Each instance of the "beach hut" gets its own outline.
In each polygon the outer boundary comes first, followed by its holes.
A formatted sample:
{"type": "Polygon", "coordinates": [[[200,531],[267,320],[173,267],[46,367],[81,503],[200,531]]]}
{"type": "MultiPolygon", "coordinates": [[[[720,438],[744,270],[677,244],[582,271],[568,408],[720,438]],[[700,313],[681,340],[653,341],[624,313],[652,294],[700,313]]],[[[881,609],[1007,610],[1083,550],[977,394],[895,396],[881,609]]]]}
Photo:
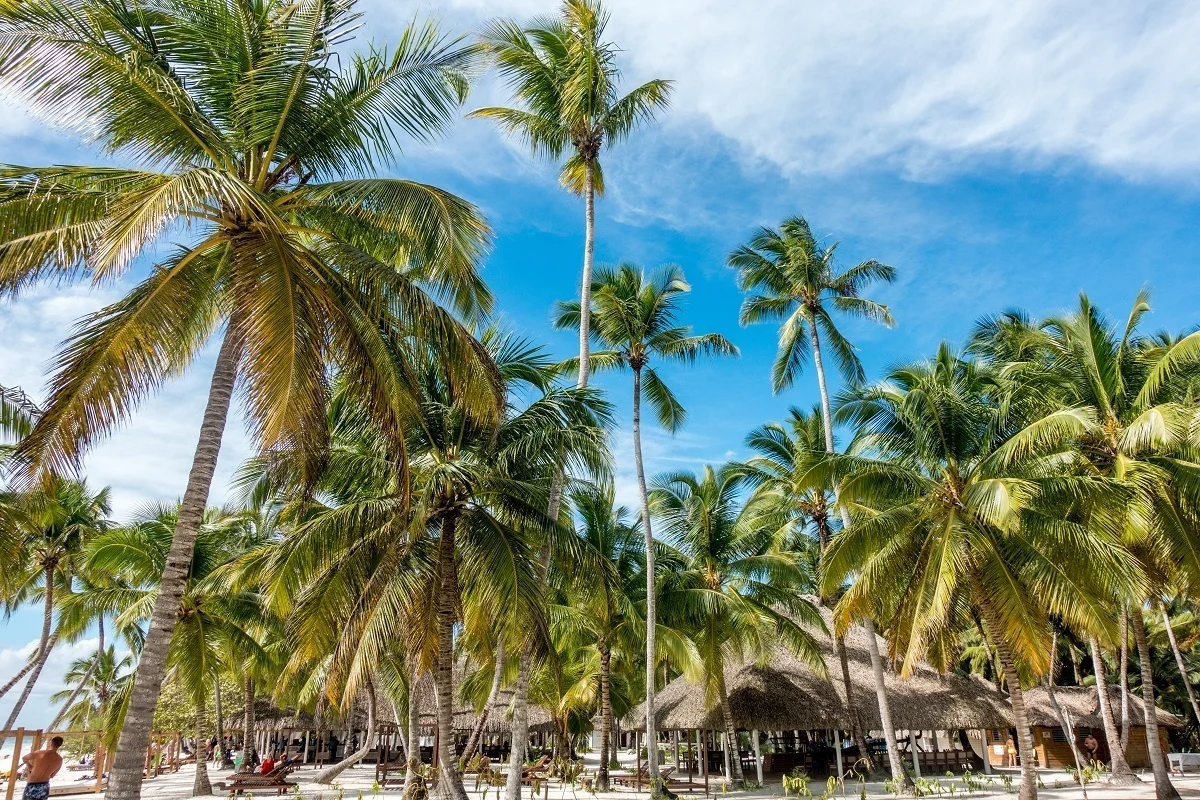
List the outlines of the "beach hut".
{"type": "MultiPolygon", "coordinates": [[[[833,642],[827,634],[816,631],[828,677],[821,676],[781,646],[764,663],[727,664],[726,683],[735,728],[749,733],[749,751],[721,744],[723,724],[719,706],[707,698],[703,686],[679,677],[656,695],[656,725],[661,732],[686,732],[681,741],[688,742],[700,737],[695,749],[717,753],[699,759],[698,771],[729,773],[730,758],[741,758],[744,774],[762,779],[765,773],[786,773],[797,767],[812,775],[844,773],[853,765],[851,744],[846,737],[854,714],[873,751],[884,750],[866,629],[855,625],[845,636],[853,703],[849,709],[844,699],[841,669],[833,642]]],[[[885,680],[898,739],[916,774],[990,768],[983,758],[987,731],[1008,727],[1011,723],[1008,697],[983,680],[941,673],[919,664],[910,678],[902,680],[888,664],[885,680]]],[[[640,706],[628,715],[624,725],[633,730],[644,731],[644,706],[640,706]]],[[[830,610],[822,609],[828,627],[833,628],[830,610]]],[[[879,651],[887,653],[887,643],[879,638],[879,651]]],[[[673,737],[670,758],[680,737],[673,737]]]]}
{"type": "MultiPolygon", "coordinates": [[[[1052,768],[1074,768],[1075,764],[1068,740],[1068,736],[1044,686],[1026,689],[1025,698],[1039,765],[1052,768]]],[[[1109,744],[1106,739],[1095,687],[1061,686],[1054,688],[1055,700],[1069,716],[1076,743],[1086,758],[1088,753],[1083,744],[1089,735],[1094,736],[1099,746],[1097,756],[1105,762],[1109,761],[1109,744]]],[[[1126,756],[1129,765],[1135,769],[1150,767],[1145,724],[1145,706],[1138,695],[1129,692],[1130,731],[1126,756]]],[[[1185,725],[1178,717],[1162,709],[1156,708],[1162,751],[1168,752],[1168,729],[1180,729],[1185,725]]],[[[1003,764],[1005,757],[1004,747],[1007,737],[1006,731],[993,731],[989,752],[993,765],[1003,764]]],[[[1119,687],[1109,687],[1110,705],[1118,724],[1121,705],[1121,691],[1119,687]]]]}

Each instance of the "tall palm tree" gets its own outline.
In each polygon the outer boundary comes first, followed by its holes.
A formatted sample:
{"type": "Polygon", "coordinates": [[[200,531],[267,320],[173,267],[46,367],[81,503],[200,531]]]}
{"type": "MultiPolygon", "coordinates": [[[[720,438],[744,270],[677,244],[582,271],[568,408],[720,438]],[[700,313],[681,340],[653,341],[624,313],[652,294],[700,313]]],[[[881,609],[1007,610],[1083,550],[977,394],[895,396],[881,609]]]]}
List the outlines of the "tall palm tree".
{"type": "MultiPolygon", "coordinates": [[[[815,535],[817,565],[837,530],[833,486],[813,479],[826,454],[823,416],[819,407],[808,413],[793,407],[784,423],[770,422],[752,431],[746,438],[746,444],[754,454],[738,467],[753,491],[747,502],[746,513],[754,517],[754,525],[771,527],[787,542],[786,546],[803,559],[809,556],[815,535]]],[[[870,764],[871,758],[855,699],[844,638],[834,635],[833,639],[839,661],[842,692],[850,717],[852,740],[870,764]]]]}
{"type": "Polygon", "coordinates": [[[0,293],[10,294],[37,279],[87,277],[104,284],[119,280],[140,255],[164,252],[159,240],[178,236],[178,243],[126,297],[85,319],[62,350],[44,412],[17,452],[26,476],[73,468],[89,444],[125,419],[142,398],[191,364],[215,333],[224,330],[171,554],[139,669],[108,795],[115,800],[134,800],[139,791],[145,749],[195,538],[199,532],[235,381],[242,384],[253,437],[264,447],[301,442],[315,453],[323,443],[329,368],[351,369],[367,404],[402,447],[396,415],[408,382],[387,357],[390,332],[437,338],[441,347],[460,350],[464,373],[479,368],[469,335],[421,288],[423,284],[467,314],[487,309],[491,298],[475,272],[475,261],[487,241],[487,228],[473,207],[441,189],[410,181],[369,177],[405,134],[423,142],[446,128],[464,99],[469,48],[441,36],[432,25],[412,24],[392,49],[346,52],[356,17],[353,2],[138,2],[116,5],[98,0],[30,0],[0,8],[0,85],[55,121],[78,126],[135,167],[4,167],[0,203],[0,293]]]}
{"type": "Polygon", "coordinates": [[[1022,429],[1016,403],[1001,402],[1008,390],[988,368],[961,359],[944,344],[934,360],[895,369],[882,383],[846,394],[838,418],[859,430],[854,455],[833,457],[844,476],[838,487],[840,501],[853,511],[855,522],[832,540],[823,567],[824,590],[832,595],[851,574],[855,579],[836,606],[839,625],[868,613],[889,621],[890,643],[906,675],[919,659],[945,649],[946,639],[962,628],[974,609],[997,650],[1009,691],[1022,768],[1021,799],[1031,800],[1038,794],[1033,744],[1017,660],[1039,675],[1048,669],[1051,613],[1078,631],[1115,630],[1114,608],[1106,600],[1123,592],[1136,591],[1141,580],[1113,525],[1099,525],[1100,516],[1111,518],[1120,502],[1109,481],[1079,481],[1039,458],[1024,459],[1010,437],[1022,429]],[[1068,501],[1086,502],[1096,509],[1096,518],[1089,527],[1070,520],[1068,501]]]}
{"type": "MultiPolygon", "coordinates": [[[[894,323],[888,307],[861,296],[866,287],[876,281],[891,283],[895,278],[895,268],[872,259],[840,272],[835,259],[837,244],[823,246],[802,216],[785,218],[778,229],[760,228],[750,241],[731,252],[726,262],[737,271],[740,290],[749,293],[741,306],[740,321],[744,325],[781,320],[777,355],[772,370],[772,388],[776,393],[789,388],[811,356],[814,365],[820,397],[826,453],[835,453],[829,392],[822,347],[823,336],[844,379],[855,385],[862,382],[865,373],[853,346],[834,323],[833,312],[876,321],[891,327],[894,323]]],[[[865,619],[876,694],[893,780],[908,782],[893,729],[882,664],[871,618],[865,619]]],[[[839,512],[844,528],[850,525],[849,514],[839,505],[839,512]]],[[[844,657],[845,643],[835,640],[841,661],[844,657]]],[[[845,686],[848,705],[854,706],[848,681],[845,686]]]]}
{"type": "MultiPolygon", "coordinates": [[[[1200,549],[1196,545],[1197,518],[1192,510],[1200,499],[1200,454],[1193,432],[1195,383],[1200,373],[1200,332],[1181,338],[1144,336],[1138,327],[1150,307],[1147,292],[1140,292],[1122,326],[1108,322],[1083,295],[1075,313],[1026,326],[1021,339],[1031,331],[1035,337],[1026,358],[1009,362],[1006,369],[1017,379],[1038,387],[1038,395],[1048,413],[1015,438],[1010,448],[1016,454],[1063,459],[1083,478],[1111,480],[1125,495],[1121,525],[1122,537],[1150,576],[1143,593],[1134,595],[1129,617],[1140,654],[1143,700],[1152,706],[1155,697],[1151,663],[1146,643],[1143,605],[1177,586],[1191,594],[1200,589],[1200,549]]],[[[1147,744],[1159,799],[1177,797],[1158,737],[1157,722],[1149,715],[1146,726],[1147,744]]],[[[974,336],[984,350],[1005,336],[992,324],[984,324],[974,336]]],[[[1117,596],[1113,603],[1122,602],[1129,596],[1117,596]]]]}
{"type": "MultiPolygon", "coordinates": [[[[209,508],[195,544],[187,585],[177,610],[178,619],[168,651],[167,680],[177,682],[197,709],[196,742],[205,741],[206,700],[222,673],[230,670],[232,659],[265,658],[252,632],[263,616],[257,594],[231,590],[221,571],[244,553],[262,544],[259,531],[247,523],[248,515],[219,508],[209,508]]],[[[169,556],[180,511],[177,505],[151,504],[138,512],[132,523],[94,538],[87,549],[90,569],[120,575],[129,588],[123,590],[124,611],[114,620],[119,631],[150,623],[160,587],[164,564],[169,556]]],[[[195,797],[212,793],[204,760],[198,758],[193,790],[195,797]]]]}
{"type": "MultiPolygon", "coordinates": [[[[609,407],[592,390],[558,386],[555,365],[541,351],[516,338],[488,330],[482,338],[510,395],[501,419],[472,414],[470,401],[447,376],[446,353],[431,347],[411,358],[421,390],[405,443],[412,470],[404,473],[387,439],[360,407],[336,397],[331,413],[333,450],[320,488],[339,502],[307,511],[308,518],[280,547],[277,580],[299,586],[291,618],[299,645],[293,661],[328,660],[327,685],[353,693],[396,639],[406,640],[409,651],[427,653],[433,671],[439,730],[439,792],[448,797],[465,798],[453,743],[454,660],[453,631],[468,606],[520,615],[527,637],[543,631],[530,544],[532,530],[568,540],[572,537],[544,514],[554,465],[565,455],[567,468],[605,474],[609,458],[605,445],[609,407]]],[[[303,458],[284,458],[275,480],[302,490],[303,458]]]]}
{"type": "MultiPolygon", "coordinates": [[[[759,518],[741,512],[737,498],[744,483],[744,473],[738,465],[727,465],[718,470],[706,465],[701,476],[683,472],[657,476],[649,502],[668,545],[663,560],[672,566],[664,574],[662,592],[663,617],[677,627],[691,631],[703,665],[707,698],[719,701],[728,741],[736,752],[737,736],[725,682],[726,665],[751,658],[764,663],[772,657],[776,644],[782,644],[809,664],[820,675],[826,670],[819,644],[803,623],[824,633],[825,625],[816,607],[803,595],[812,590],[816,576],[805,570],[776,528],[754,524],[759,518]]],[[[739,756],[731,758],[732,781],[738,788],[744,783],[739,756]]]]}
{"type": "Polygon", "coordinates": [[[69,688],[51,695],[50,702],[62,704],[62,709],[48,729],[57,730],[62,722],[71,728],[88,730],[104,726],[108,721],[112,703],[132,676],[133,658],[131,654],[118,655],[115,646],[111,644],[86,657],[73,661],[64,677],[64,681],[69,688]]]}
{"type": "Polygon", "coordinates": [[[651,275],[629,264],[599,270],[593,287],[592,304],[585,314],[579,302],[560,303],[556,325],[560,328],[580,328],[587,323],[591,338],[606,349],[591,354],[596,370],[629,368],[632,373],[632,435],[646,553],[646,739],[648,743],[648,764],[652,785],[657,792],[659,783],[654,706],[655,678],[657,673],[654,542],[641,443],[641,407],[643,390],[661,426],[672,433],[680,429],[687,414],[651,363],[655,359],[691,364],[701,357],[737,355],[739,350],[719,333],[694,335],[689,327],[676,324],[682,298],[690,289],[680,268],[667,265],[651,275]]]}
{"type": "MultiPolygon", "coordinates": [[[[512,93],[516,107],[483,107],[470,115],[494,120],[507,133],[517,137],[537,156],[559,160],[569,152],[560,172],[561,185],[585,198],[585,239],[580,298],[582,307],[590,306],[595,231],[594,196],[603,194],[605,186],[600,161],[601,152],[631,135],[639,125],[652,121],[655,115],[669,105],[673,81],[659,79],[648,81],[621,97],[616,45],[603,39],[610,16],[598,0],[563,0],[558,16],[538,19],[525,29],[513,21],[497,20],[484,27],[482,41],[512,93]]],[[[589,320],[583,319],[580,326],[578,385],[587,386],[591,370],[589,320]]]]}
{"type": "Polygon", "coordinates": [[[616,505],[614,487],[609,483],[602,486],[581,487],[570,496],[578,519],[578,533],[587,554],[599,568],[575,569],[563,577],[562,598],[550,611],[554,630],[559,639],[577,642],[587,648],[595,669],[587,676],[589,695],[598,696],[598,711],[601,721],[599,763],[596,785],[599,791],[609,790],[609,766],[614,753],[614,664],[637,663],[637,653],[644,648],[645,623],[641,607],[645,597],[645,548],[641,530],[626,507],[616,505]]]}
{"type": "MultiPolygon", "coordinates": [[[[72,591],[76,576],[82,571],[84,550],[90,541],[104,532],[110,523],[107,517],[110,511],[108,487],[93,493],[84,481],[59,478],[52,478],[20,496],[19,526],[20,547],[15,561],[6,564],[5,573],[9,588],[3,599],[6,614],[30,601],[40,601],[43,609],[42,628],[37,649],[27,666],[28,678],[5,723],[5,730],[12,730],[62,632],[56,631],[55,614],[72,591]]],[[[22,670],[1,689],[0,694],[12,688],[26,670],[22,670]]]]}

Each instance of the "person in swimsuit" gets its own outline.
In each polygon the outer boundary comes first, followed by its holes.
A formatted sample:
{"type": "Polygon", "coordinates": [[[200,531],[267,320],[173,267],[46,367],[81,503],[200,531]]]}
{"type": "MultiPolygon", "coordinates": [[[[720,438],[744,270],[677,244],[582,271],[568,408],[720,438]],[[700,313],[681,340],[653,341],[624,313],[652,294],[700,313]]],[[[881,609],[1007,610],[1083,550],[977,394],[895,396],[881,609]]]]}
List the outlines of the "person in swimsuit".
{"type": "Polygon", "coordinates": [[[59,772],[64,762],[58,751],[63,743],[63,737],[55,736],[50,741],[50,747],[32,752],[22,758],[22,763],[27,766],[26,783],[23,795],[23,800],[48,800],[50,787],[49,781],[59,772]]]}

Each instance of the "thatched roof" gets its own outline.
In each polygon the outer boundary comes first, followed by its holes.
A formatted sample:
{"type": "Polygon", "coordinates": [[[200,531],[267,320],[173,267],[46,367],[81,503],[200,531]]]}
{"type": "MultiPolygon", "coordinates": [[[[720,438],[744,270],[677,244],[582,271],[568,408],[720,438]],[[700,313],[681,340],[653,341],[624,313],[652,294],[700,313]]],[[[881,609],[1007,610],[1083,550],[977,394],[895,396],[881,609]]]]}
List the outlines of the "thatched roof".
{"type": "MultiPolygon", "coordinates": [[[[1059,686],[1054,689],[1055,697],[1060,706],[1070,714],[1072,725],[1093,728],[1104,728],[1099,708],[1097,687],[1059,686]]],[[[1050,701],[1047,689],[1043,685],[1026,690],[1024,694],[1030,725],[1051,728],[1061,727],[1061,722],[1050,701]]],[[[1141,727],[1145,726],[1145,706],[1140,696],[1129,692],[1129,708],[1131,725],[1141,727]]],[[[1158,707],[1157,717],[1158,725],[1171,728],[1181,728],[1185,725],[1177,716],[1158,707]]],[[[1119,718],[1121,691],[1119,687],[1108,687],[1111,708],[1115,717],[1119,718]]]]}
{"type": "MultiPolygon", "coordinates": [[[[833,641],[829,636],[813,631],[822,645],[824,663],[831,680],[820,676],[780,645],[764,667],[752,663],[726,666],[726,682],[735,726],[741,729],[777,730],[848,729],[851,725],[843,693],[840,667],[833,641]]],[[[899,729],[999,728],[1011,725],[1008,698],[983,681],[954,675],[942,675],[926,665],[919,665],[910,679],[902,680],[886,665],[885,678],[894,725],[899,729]]],[[[724,728],[716,702],[708,703],[703,686],[678,678],[656,695],[658,727],[662,730],[724,728]]],[[[881,729],[866,629],[855,625],[845,636],[855,712],[866,729],[881,729]]],[[[626,722],[631,729],[644,729],[644,705],[630,712],[626,722]]],[[[827,625],[832,630],[832,615],[828,609],[821,609],[827,625]]],[[[887,643],[878,638],[880,652],[887,652],[887,643]]]]}

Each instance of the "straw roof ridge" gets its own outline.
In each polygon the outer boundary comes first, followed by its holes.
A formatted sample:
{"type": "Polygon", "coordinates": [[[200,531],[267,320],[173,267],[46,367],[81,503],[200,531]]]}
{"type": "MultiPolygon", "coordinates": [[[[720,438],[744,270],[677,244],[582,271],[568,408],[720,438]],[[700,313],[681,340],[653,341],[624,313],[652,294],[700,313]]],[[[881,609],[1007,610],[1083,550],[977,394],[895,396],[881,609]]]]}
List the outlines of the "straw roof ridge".
{"type": "MultiPolygon", "coordinates": [[[[1070,716],[1072,725],[1094,728],[1104,728],[1104,723],[1100,713],[1098,692],[1096,686],[1054,686],[1054,692],[1056,701],[1070,716]]],[[[1045,686],[1037,686],[1025,690],[1024,695],[1028,717],[1032,726],[1052,728],[1061,727],[1061,723],[1050,700],[1048,691],[1045,686]]],[[[1145,704],[1140,696],[1128,691],[1130,720],[1132,726],[1145,727],[1145,704]]],[[[1170,728],[1182,728],[1185,724],[1178,716],[1158,707],[1156,717],[1159,725],[1170,728]]],[[[1121,697],[1121,687],[1109,686],[1110,709],[1120,709],[1121,697]]]]}
{"type": "MultiPolygon", "coordinates": [[[[851,728],[851,715],[844,700],[841,669],[832,637],[810,626],[820,645],[828,678],[822,678],[780,643],[776,645],[765,667],[752,663],[726,666],[726,683],[735,727],[742,729],[777,730],[851,728]]],[[[942,674],[925,664],[917,664],[910,678],[902,680],[891,668],[885,666],[885,681],[894,724],[901,729],[1002,728],[1012,724],[1008,697],[985,683],[953,674],[942,674]]],[[[656,719],[660,730],[724,728],[718,708],[708,706],[704,686],[678,678],[656,695],[656,719]]],[[[846,632],[845,639],[855,715],[867,729],[881,729],[866,628],[856,624],[846,632]]],[[[644,729],[644,703],[626,717],[630,728],[644,729]]],[[[829,630],[834,629],[831,610],[821,607],[821,613],[829,630]]],[[[887,642],[877,637],[880,651],[887,652],[887,642]]]]}

